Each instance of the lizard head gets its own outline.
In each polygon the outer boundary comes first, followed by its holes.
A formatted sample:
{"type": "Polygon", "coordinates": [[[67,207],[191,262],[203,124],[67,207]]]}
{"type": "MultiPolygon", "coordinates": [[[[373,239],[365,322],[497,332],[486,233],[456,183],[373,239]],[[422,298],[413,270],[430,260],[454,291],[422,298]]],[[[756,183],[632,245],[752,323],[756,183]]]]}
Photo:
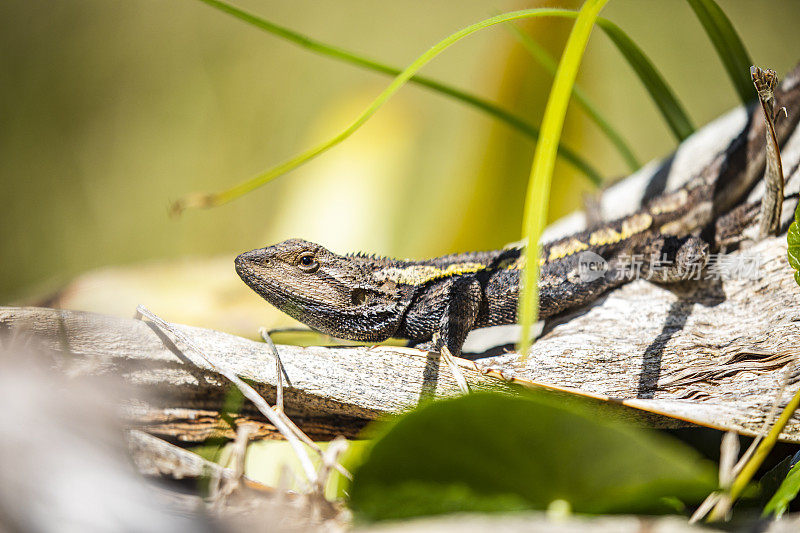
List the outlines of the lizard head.
{"type": "Polygon", "coordinates": [[[394,284],[376,281],[363,262],[347,256],[338,255],[317,244],[299,239],[291,239],[274,245],[241,254],[235,260],[236,271],[246,284],[275,307],[318,331],[337,337],[370,342],[385,340],[396,331],[404,310],[402,295],[394,284]]]}

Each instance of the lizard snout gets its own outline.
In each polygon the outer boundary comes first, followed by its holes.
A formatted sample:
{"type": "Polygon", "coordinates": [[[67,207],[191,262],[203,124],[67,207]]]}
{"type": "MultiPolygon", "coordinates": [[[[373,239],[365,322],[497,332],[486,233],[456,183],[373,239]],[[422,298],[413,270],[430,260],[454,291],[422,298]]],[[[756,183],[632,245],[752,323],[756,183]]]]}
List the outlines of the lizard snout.
{"type": "Polygon", "coordinates": [[[258,249],[239,254],[235,259],[235,266],[237,273],[241,273],[243,270],[256,264],[262,264],[266,258],[266,254],[264,249],[258,249]]]}

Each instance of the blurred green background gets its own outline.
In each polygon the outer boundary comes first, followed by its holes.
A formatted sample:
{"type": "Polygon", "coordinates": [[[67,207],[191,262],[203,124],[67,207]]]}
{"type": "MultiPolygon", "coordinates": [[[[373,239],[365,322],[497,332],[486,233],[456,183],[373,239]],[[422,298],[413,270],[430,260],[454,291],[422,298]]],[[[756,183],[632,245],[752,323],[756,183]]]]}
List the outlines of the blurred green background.
{"type": "MultiPolygon", "coordinates": [[[[188,212],[176,220],[168,217],[168,203],[191,191],[220,191],[340,131],[390,82],[387,77],[322,57],[251,27],[196,0],[60,0],[6,0],[0,4],[0,303],[20,302],[62,286],[81,273],[102,267],[181,258],[186,269],[212,256],[228,287],[240,287],[231,264],[236,253],[296,236],[318,241],[337,251],[365,250],[390,255],[417,257],[496,247],[519,238],[523,199],[533,153],[533,144],[513,130],[462,104],[418,87],[407,86],[349,140],[311,163],[241,199],[217,209],[188,212]]],[[[578,7],[580,2],[463,1],[296,0],[291,2],[249,0],[235,4],[268,19],[314,37],[402,67],[447,34],[497,12],[542,5],[578,7]]],[[[685,1],[613,0],[602,14],[620,25],[646,51],[670,83],[698,127],[738,104],[736,95],[697,20],[685,1]]],[[[498,102],[538,124],[551,80],[507,30],[497,26],[458,43],[424,69],[422,73],[498,102]]],[[[642,162],[668,154],[676,143],[634,75],[604,34],[595,30],[578,81],[626,138],[642,162]]],[[[758,64],[784,73],[800,59],[800,4],[795,0],[762,2],[719,0],[758,64]]],[[[592,124],[572,106],[563,139],[610,179],[627,173],[620,158],[592,124]]],[[[579,206],[588,183],[566,164],[557,165],[549,217],[555,218],[579,206]]],[[[214,282],[204,270],[173,279],[149,269],[143,289],[130,297],[148,304],[148,295],[182,282],[186,294],[201,293],[214,282]]],[[[524,24],[531,36],[557,54],[571,26],[562,19],[524,24]]],[[[178,308],[202,305],[193,301],[176,301],[178,308]]],[[[104,298],[120,301],[113,290],[104,298]]]]}

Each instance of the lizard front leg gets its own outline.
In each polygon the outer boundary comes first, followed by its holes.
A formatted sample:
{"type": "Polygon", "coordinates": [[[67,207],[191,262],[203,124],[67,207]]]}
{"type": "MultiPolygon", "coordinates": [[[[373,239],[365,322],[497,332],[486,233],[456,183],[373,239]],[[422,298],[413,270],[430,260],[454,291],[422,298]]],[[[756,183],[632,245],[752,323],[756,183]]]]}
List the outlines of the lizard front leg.
{"type": "Polygon", "coordinates": [[[418,329],[422,323],[428,323],[424,328],[426,341],[418,342],[412,341],[409,345],[421,350],[440,352],[445,345],[453,356],[459,356],[467,335],[476,323],[482,298],[482,287],[475,277],[461,277],[457,276],[446,280],[432,290],[436,298],[425,299],[410,313],[415,316],[411,320],[414,324],[411,329],[418,329]],[[444,302],[440,309],[435,309],[435,303],[444,302]]]}
{"type": "Polygon", "coordinates": [[[459,356],[467,335],[475,325],[480,307],[482,292],[480,283],[474,278],[455,278],[450,285],[446,307],[440,321],[437,333],[438,339],[434,338],[434,347],[439,352],[443,346],[447,347],[453,356],[459,356]]]}

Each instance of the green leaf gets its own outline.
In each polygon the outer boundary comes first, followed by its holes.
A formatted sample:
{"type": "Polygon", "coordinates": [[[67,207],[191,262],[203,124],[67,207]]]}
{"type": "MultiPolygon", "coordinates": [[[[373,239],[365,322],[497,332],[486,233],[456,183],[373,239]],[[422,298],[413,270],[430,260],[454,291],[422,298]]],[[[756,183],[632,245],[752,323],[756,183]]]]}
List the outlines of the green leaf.
{"type": "Polygon", "coordinates": [[[731,22],[714,0],[687,0],[711,40],[742,103],[747,105],[755,96],[749,72],[749,68],[753,63],[744,45],[731,22]]]}
{"type": "Polygon", "coordinates": [[[792,456],[787,456],[781,461],[762,476],[757,485],[758,494],[756,502],[762,509],[769,501],[776,492],[785,478],[791,468],[791,464],[792,456]]]}
{"type": "Polygon", "coordinates": [[[800,271],[800,206],[799,205],[795,213],[795,219],[791,224],[787,232],[788,254],[788,259],[791,267],[796,271],[800,271]]]}
{"type": "Polygon", "coordinates": [[[795,213],[795,218],[788,229],[787,236],[788,249],[787,254],[790,265],[795,271],[794,278],[797,284],[800,285],[800,205],[797,206],[795,213]]]}
{"type": "Polygon", "coordinates": [[[796,463],[791,469],[773,496],[766,505],[763,510],[762,516],[766,517],[772,514],[778,519],[785,513],[788,508],[790,503],[795,499],[800,491],[800,463],[796,463]]]}
{"type": "Polygon", "coordinates": [[[541,393],[516,397],[486,393],[477,393],[450,400],[434,402],[394,421],[377,437],[363,464],[355,472],[350,491],[350,507],[364,520],[394,519],[452,512],[545,509],[555,500],[565,500],[573,511],[584,513],[657,513],[674,511],[677,499],[687,504],[697,503],[715,488],[715,468],[687,445],[653,432],[606,421],[585,404],[541,393]]]}
{"type": "Polygon", "coordinates": [[[789,231],[786,232],[786,241],[788,244],[787,256],[789,259],[789,265],[795,270],[794,275],[794,281],[800,286],[800,204],[794,211],[794,221],[789,226],[789,231]]]}

